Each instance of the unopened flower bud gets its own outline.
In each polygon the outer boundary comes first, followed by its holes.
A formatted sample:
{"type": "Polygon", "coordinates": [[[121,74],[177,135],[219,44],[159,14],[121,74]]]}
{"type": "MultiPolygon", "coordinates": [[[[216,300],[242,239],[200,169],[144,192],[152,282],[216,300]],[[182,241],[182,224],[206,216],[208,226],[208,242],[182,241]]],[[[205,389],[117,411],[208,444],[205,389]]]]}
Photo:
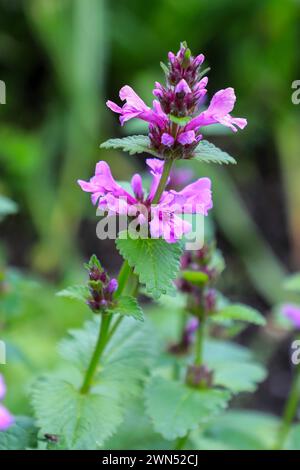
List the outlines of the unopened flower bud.
{"type": "Polygon", "coordinates": [[[186,383],[191,387],[201,389],[206,389],[211,387],[213,383],[213,371],[209,370],[205,365],[190,365],[187,370],[186,379],[186,383]]]}

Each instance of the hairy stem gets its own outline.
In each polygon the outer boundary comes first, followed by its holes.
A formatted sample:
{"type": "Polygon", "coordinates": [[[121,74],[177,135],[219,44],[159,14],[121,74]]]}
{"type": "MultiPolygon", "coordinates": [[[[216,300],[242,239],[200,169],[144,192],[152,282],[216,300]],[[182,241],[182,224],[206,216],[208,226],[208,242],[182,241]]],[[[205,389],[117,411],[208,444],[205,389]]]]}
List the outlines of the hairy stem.
{"type": "Polygon", "coordinates": [[[152,204],[158,204],[160,200],[162,194],[165,188],[173,163],[173,159],[168,159],[170,160],[166,160],[164,165],[163,172],[158,185],[155,195],[153,199],[152,204]]]}
{"type": "MultiPolygon", "coordinates": [[[[103,315],[102,318],[100,330],[96,346],[82,384],[80,391],[83,395],[89,392],[100,358],[107,344],[119,326],[122,321],[122,317],[117,319],[109,331],[109,326],[113,315],[103,315]]],[[[118,299],[122,294],[132,273],[132,269],[126,260],[125,260],[120,270],[118,280],[118,288],[113,298],[118,299]]],[[[165,188],[171,169],[173,162],[171,159],[165,161],[163,172],[160,180],[153,200],[153,204],[157,204],[165,188]]],[[[136,292],[136,283],[134,289],[136,292]]]]}
{"type": "Polygon", "coordinates": [[[203,350],[205,334],[205,318],[203,317],[200,322],[200,324],[197,330],[196,338],[195,351],[195,365],[199,365],[198,366],[202,365],[203,359],[203,350]]]}
{"type": "Polygon", "coordinates": [[[275,447],[276,451],[282,449],[284,445],[292,424],[297,411],[300,399],[300,365],[296,369],[291,388],[290,393],[285,406],[281,426],[279,430],[277,441],[275,447]]]}
{"type": "Polygon", "coordinates": [[[103,315],[102,318],[99,334],[95,349],[93,354],[88,368],[86,372],[85,377],[80,391],[83,395],[89,392],[100,358],[105,346],[106,342],[106,338],[108,331],[109,325],[110,323],[111,315],[103,315]]]}

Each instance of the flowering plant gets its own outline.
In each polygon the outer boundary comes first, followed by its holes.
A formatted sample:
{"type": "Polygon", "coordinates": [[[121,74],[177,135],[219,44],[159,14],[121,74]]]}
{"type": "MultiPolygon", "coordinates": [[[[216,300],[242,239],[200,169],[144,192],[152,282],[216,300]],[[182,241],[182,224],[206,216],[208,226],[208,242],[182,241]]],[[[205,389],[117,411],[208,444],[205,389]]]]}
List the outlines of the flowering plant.
{"type": "MultiPolygon", "coordinates": [[[[119,447],[120,438],[134,448],[143,446],[138,428],[144,427],[148,446],[180,449],[185,447],[200,448],[213,439],[216,419],[222,430],[222,417],[232,397],[241,392],[252,392],[266,375],[264,367],[257,363],[249,350],[232,342],[232,338],[250,323],[260,327],[266,322],[258,311],[242,304],[230,302],[218,289],[217,283],[224,268],[224,261],[212,238],[193,251],[184,251],[183,239],[192,229],[192,224],[182,216],[207,216],[214,204],[210,178],[202,177],[185,185],[188,167],[182,170],[175,186],[174,167],[179,159],[186,165],[191,160],[197,162],[236,163],[231,156],[203,139],[203,128],[215,124],[225,126],[235,132],[247,125],[246,119],[231,116],[236,99],[233,88],[223,89],[214,94],[207,108],[203,110],[208,79],[201,67],[204,61],[204,55],[193,56],[186,44],[182,43],[177,54],[169,53],[167,65],[163,65],[166,81],[165,85],[155,82],[153,106],[149,107],[128,85],[121,88],[120,97],[123,107],[109,100],[106,105],[120,116],[121,125],[136,117],[149,124],[149,134],[108,140],[101,147],[122,149],[132,154],[146,153],[152,157],[146,160],[148,174],[144,181],[140,174],[133,175],[130,184],[119,183],[113,178],[108,162],[97,162],[94,176],[88,181],[77,181],[82,190],[91,194],[91,200],[98,210],[109,217],[135,218],[138,235],[146,228],[147,236],[133,236],[130,230],[120,230],[115,244],[124,261],[117,278],[111,277],[94,254],[87,263],[88,279],[86,284],[69,287],[59,292],[59,296],[78,300],[88,306],[94,315],[80,330],[72,330],[59,346],[63,360],[60,369],[37,381],[32,390],[35,417],[34,432],[37,447],[44,449],[94,449],[119,447]],[[144,308],[146,315],[139,304],[139,293],[149,296],[153,302],[144,308]],[[150,174],[151,183],[147,191],[145,182],[150,174]],[[170,331],[175,321],[177,331],[170,331]],[[184,181],[184,187],[177,187],[184,181]]],[[[17,432],[15,423],[2,435],[17,432]]],[[[229,413],[231,422],[235,422],[234,414],[229,413]]]]}

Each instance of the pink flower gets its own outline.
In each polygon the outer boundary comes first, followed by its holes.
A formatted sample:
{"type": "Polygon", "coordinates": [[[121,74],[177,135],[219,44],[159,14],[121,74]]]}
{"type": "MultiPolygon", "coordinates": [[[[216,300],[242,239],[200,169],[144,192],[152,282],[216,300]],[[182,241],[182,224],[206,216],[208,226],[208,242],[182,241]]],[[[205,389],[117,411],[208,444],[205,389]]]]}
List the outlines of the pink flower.
{"type": "Polygon", "coordinates": [[[282,314],[291,321],[293,325],[296,329],[300,329],[300,307],[292,304],[284,304],[282,308],[282,314]]]}
{"type": "Polygon", "coordinates": [[[14,422],[14,418],[13,417],[10,413],[4,406],[0,404],[0,431],[4,431],[8,429],[14,422]]]}
{"type": "Polygon", "coordinates": [[[92,202],[109,215],[126,215],[137,218],[140,225],[149,224],[151,238],[164,238],[167,242],[172,243],[180,239],[191,230],[191,226],[188,222],[181,219],[180,215],[195,213],[206,215],[212,207],[211,184],[209,178],[202,178],[187,186],[179,192],[172,190],[163,192],[158,205],[151,206],[163,171],[164,162],[158,159],[147,159],[146,162],[149,168],[152,179],[148,196],[142,186],[142,177],[138,174],[134,175],[131,181],[132,194],[123,188],[113,179],[107,162],[99,162],[96,166],[96,175],[88,182],[78,180],[79,184],[84,191],[92,193],[92,202]]]}
{"type": "Polygon", "coordinates": [[[144,102],[134,91],[130,86],[126,85],[127,86],[122,87],[119,93],[120,99],[127,102],[121,107],[115,103],[109,100],[106,103],[109,108],[113,111],[121,115],[120,118],[121,126],[127,121],[133,118],[138,118],[158,126],[163,127],[167,118],[161,110],[159,103],[157,101],[154,105],[154,109],[149,108],[144,102]]]}
{"type": "Polygon", "coordinates": [[[227,127],[230,127],[235,133],[238,127],[242,129],[247,125],[247,120],[243,118],[236,118],[231,116],[230,113],[233,110],[236,99],[235,93],[233,88],[230,87],[223,90],[218,91],[213,97],[207,110],[201,113],[196,117],[191,120],[185,127],[186,130],[198,130],[200,127],[205,126],[212,124],[219,123],[227,127]]]}
{"type": "MultiPolygon", "coordinates": [[[[0,431],[4,431],[8,429],[14,422],[14,418],[13,417],[7,409],[1,404],[0,405],[0,431]]],[[[3,400],[6,394],[6,385],[3,377],[0,373],[0,400],[3,400]]]]}

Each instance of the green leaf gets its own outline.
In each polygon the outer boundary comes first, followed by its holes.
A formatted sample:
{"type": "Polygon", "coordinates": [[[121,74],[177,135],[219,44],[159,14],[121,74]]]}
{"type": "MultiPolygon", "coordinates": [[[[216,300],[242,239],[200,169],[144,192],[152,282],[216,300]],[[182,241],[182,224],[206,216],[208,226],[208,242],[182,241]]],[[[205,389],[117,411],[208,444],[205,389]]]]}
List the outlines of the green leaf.
{"type": "Polygon", "coordinates": [[[125,316],[130,316],[140,321],[144,321],[144,319],[143,312],[136,299],[136,298],[129,296],[123,296],[118,299],[117,305],[111,311],[111,313],[115,314],[119,314],[125,316]]]}
{"type": "Polygon", "coordinates": [[[300,424],[295,424],[291,429],[288,436],[285,446],[284,446],[286,450],[300,450],[300,424]]]}
{"type": "Polygon", "coordinates": [[[89,295],[89,291],[87,286],[83,285],[74,285],[76,286],[71,286],[56,293],[56,295],[60,297],[64,297],[81,301],[85,303],[89,295]]]}
{"type": "Polygon", "coordinates": [[[17,417],[15,422],[8,430],[4,432],[0,432],[0,450],[24,450],[30,447],[32,448],[36,446],[37,440],[37,428],[35,427],[32,419],[27,417],[17,417]]]}
{"type": "Polygon", "coordinates": [[[147,412],[153,423],[155,431],[159,432],[167,439],[172,440],[186,435],[188,431],[196,429],[199,426],[205,424],[224,409],[225,409],[230,398],[230,394],[226,391],[216,389],[204,390],[196,390],[188,387],[181,382],[171,381],[161,377],[153,377],[146,388],[146,406],[147,412]]]}
{"type": "Polygon", "coordinates": [[[148,153],[156,157],[160,157],[155,150],[150,147],[150,141],[148,137],[143,135],[133,135],[135,136],[130,136],[122,138],[114,139],[110,139],[100,145],[100,148],[112,149],[121,149],[127,152],[131,155],[143,153],[148,153]]]}
{"type": "Polygon", "coordinates": [[[227,388],[233,393],[254,391],[258,383],[264,380],[266,376],[266,370],[254,360],[251,350],[250,350],[235,343],[218,340],[207,340],[204,346],[204,362],[214,373],[213,381],[216,386],[222,386],[227,388]]]}
{"type": "Polygon", "coordinates": [[[190,116],[180,117],[170,114],[169,113],[169,117],[171,121],[180,126],[185,126],[191,119],[191,117],[190,116]]]}
{"type": "Polygon", "coordinates": [[[300,292],[300,273],[296,273],[288,277],[284,283],[284,288],[287,290],[296,292],[300,292]]]}
{"type": "Polygon", "coordinates": [[[265,413],[257,412],[253,410],[230,410],[217,418],[205,431],[204,435],[193,436],[197,449],[205,449],[206,440],[209,439],[211,444],[210,449],[221,449],[226,448],[229,450],[264,450],[271,449],[274,445],[279,423],[278,417],[273,416],[265,413]]]}
{"type": "MultiPolygon", "coordinates": [[[[66,447],[70,449],[97,449],[115,432],[122,420],[131,400],[141,395],[143,384],[153,363],[153,357],[155,350],[155,338],[151,327],[146,323],[138,323],[132,318],[125,318],[105,349],[101,359],[89,394],[83,396],[79,391],[83,376],[94,350],[100,325],[100,317],[96,317],[91,321],[87,322],[84,329],[71,331],[71,337],[62,341],[60,351],[64,358],[73,364],[73,371],[71,375],[63,370],[60,374],[56,373],[35,385],[33,392],[33,404],[42,432],[59,435],[61,442],[66,442],[66,447]]],[[[70,371],[70,363],[65,370],[70,371]]]]}
{"type": "MultiPolygon", "coordinates": [[[[121,399],[128,395],[133,396],[140,393],[142,381],[146,378],[147,372],[152,364],[154,354],[156,353],[155,342],[155,336],[151,327],[147,322],[141,323],[137,323],[135,319],[126,316],[105,349],[101,361],[101,369],[96,377],[101,378],[101,383],[107,387],[111,384],[114,396],[120,396],[121,399]]],[[[82,373],[86,370],[96,344],[100,321],[100,317],[94,317],[93,320],[86,322],[84,329],[74,330],[70,330],[70,337],[65,339],[60,343],[59,348],[61,355],[68,361],[73,363],[82,373]]]]}
{"type": "Polygon", "coordinates": [[[266,377],[266,371],[264,367],[259,364],[253,363],[225,362],[214,371],[214,384],[218,386],[222,386],[234,393],[247,392],[253,392],[257,389],[257,384],[263,381],[266,377]]]}
{"type": "Polygon", "coordinates": [[[117,247],[120,253],[128,262],[130,267],[134,268],[134,273],[138,275],[141,283],[145,284],[147,292],[151,294],[155,299],[161,295],[170,293],[174,291],[173,281],[175,280],[179,270],[182,248],[180,243],[176,243],[168,244],[164,239],[132,239],[127,233],[128,238],[122,238],[125,232],[121,232],[116,242],[117,247]]]}
{"type": "Polygon", "coordinates": [[[217,314],[211,317],[212,320],[216,322],[222,322],[228,320],[232,320],[239,321],[248,322],[253,324],[262,326],[266,324],[264,317],[256,310],[251,307],[240,304],[231,304],[219,310],[217,314]]]}
{"type": "Polygon", "coordinates": [[[0,221],[6,216],[11,214],[15,214],[16,213],[18,209],[17,204],[8,198],[2,195],[0,195],[0,221]]]}
{"type": "Polygon", "coordinates": [[[236,160],[227,153],[218,148],[214,145],[206,140],[201,140],[193,152],[193,156],[195,160],[202,162],[211,163],[228,164],[230,163],[235,164],[236,160]]]}
{"type": "Polygon", "coordinates": [[[35,385],[33,392],[33,405],[38,418],[37,421],[42,433],[55,434],[64,439],[68,449],[89,450],[93,450],[101,446],[105,439],[111,436],[122,420],[122,410],[120,404],[113,400],[110,393],[96,393],[82,394],[71,384],[56,377],[48,377],[47,379],[38,381],[35,385]]]}

